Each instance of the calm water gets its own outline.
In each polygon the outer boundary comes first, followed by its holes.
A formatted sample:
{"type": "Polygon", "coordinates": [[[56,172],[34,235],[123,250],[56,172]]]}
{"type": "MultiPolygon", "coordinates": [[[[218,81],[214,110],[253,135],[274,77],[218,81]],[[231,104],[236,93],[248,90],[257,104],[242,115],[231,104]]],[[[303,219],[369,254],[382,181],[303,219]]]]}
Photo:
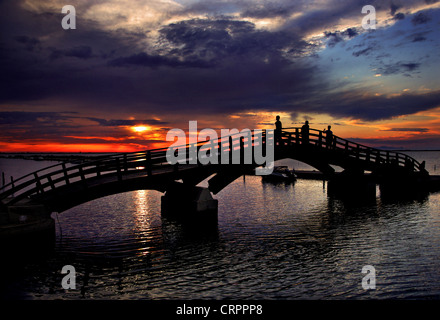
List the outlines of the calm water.
{"type": "MultiPolygon", "coordinates": [[[[219,201],[218,223],[210,226],[189,226],[160,216],[160,192],[144,190],[115,195],[93,201],[54,216],[57,223],[57,234],[55,248],[48,252],[22,250],[17,260],[2,260],[1,287],[1,298],[38,299],[279,299],[337,299],[440,298],[440,193],[431,194],[423,199],[385,202],[381,198],[378,190],[377,198],[367,203],[350,204],[327,196],[325,184],[321,181],[299,180],[294,184],[263,184],[260,177],[248,177],[236,180],[216,196],[219,201]],[[61,286],[63,265],[73,265],[77,272],[77,289],[66,291],[61,286]],[[373,265],[376,271],[376,290],[362,289],[362,268],[366,265],[373,265]]],[[[22,160],[0,159],[0,170],[15,177],[51,163],[22,160]]],[[[410,154],[427,162],[427,169],[434,175],[440,166],[440,152],[418,153],[410,154]]],[[[296,162],[289,162],[298,169],[308,168],[296,162]]]]}

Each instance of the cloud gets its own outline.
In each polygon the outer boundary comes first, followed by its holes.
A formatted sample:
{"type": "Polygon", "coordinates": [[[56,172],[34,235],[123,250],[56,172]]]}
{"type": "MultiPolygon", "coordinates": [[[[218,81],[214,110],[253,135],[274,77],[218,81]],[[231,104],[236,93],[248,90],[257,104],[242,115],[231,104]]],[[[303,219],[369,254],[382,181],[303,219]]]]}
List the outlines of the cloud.
{"type": "Polygon", "coordinates": [[[431,131],[427,128],[390,128],[392,129],[387,129],[381,130],[379,131],[383,131],[400,132],[412,132],[425,133],[431,131]]]}
{"type": "Polygon", "coordinates": [[[182,61],[176,58],[169,57],[158,55],[150,55],[146,53],[142,52],[130,56],[124,57],[120,57],[112,60],[108,62],[109,66],[117,67],[132,66],[139,66],[155,68],[157,67],[164,66],[173,67],[204,68],[211,67],[215,66],[215,61],[205,61],[198,59],[194,59],[187,61],[182,61]]]}
{"type": "Polygon", "coordinates": [[[369,55],[375,48],[374,46],[370,46],[362,50],[356,51],[352,53],[353,56],[358,57],[362,55],[369,55]]]}
{"type": "Polygon", "coordinates": [[[395,14],[393,18],[395,20],[401,20],[405,19],[405,14],[403,13],[398,12],[400,13],[395,14]]]}
{"type": "MultiPolygon", "coordinates": [[[[366,95],[363,90],[340,92],[332,94],[324,94],[314,100],[309,102],[308,108],[302,108],[302,112],[318,113],[323,113],[339,117],[358,119],[365,121],[373,121],[393,118],[394,116],[414,114],[418,112],[432,109],[440,106],[440,90],[430,92],[422,94],[414,93],[405,93],[397,95],[366,95]]],[[[298,110],[301,107],[297,106],[298,110]]]]}
{"type": "Polygon", "coordinates": [[[83,59],[85,60],[93,57],[92,50],[93,49],[89,46],[83,45],[84,46],[79,46],[64,50],[53,49],[51,48],[52,52],[50,56],[50,59],[55,60],[53,59],[58,59],[62,57],[74,57],[79,59],[83,59]]]}
{"type": "Polygon", "coordinates": [[[300,2],[258,2],[253,5],[250,5],[241,12],[241,17],[260,18],[260,19],[269,18],[276,18],[278,17],[287,18],[294,13],[300,11],[302,6],[300,2]]]}
{"type": "Polygon", "coordinates": [[[102,126],[114,127],[121,126],[132,126],[144,124],[145,125],[165,125],[169,123],[167,122],[166,122],[154,119],[135,120],[117,119],[107,120],[98,118],[88,117],[87,119],[91,120],[98,123],[102,126]]]}
{"type": "Polygon", "coordinates": [[[33,51],[36,49],[41,49],[41,44],[39,40],[35,38],[24,35],[20,35],[22,36],[15,36],[14,38],[18,43],[23,44],[28,51],[33,51]]]}
{"type": "Polygon", "coordinates": [[[418,12],[420,13],[415,14],[411,21],[414,25],[416,25],[425,24],[431,20],[431,19],[427,14],[423,12],[418,12]]]}
{"type": "Polygon", "coordinates": [[[11,111],[4,111],[0,113],[0,125],[17,125],[21,126],[28,125],[35,125],[38,123],[41,125],[48,124],[52,125],[60,121],[67,121],[69,120],[77,114],[76,112],[33,112],[11,111]]]}
{"type": "Polygon", "coordinates": [[[400,61],[393,63],[389,64],[385,64],[382,66],[378,68],[377,72],[383,75],[394,75],[400,73],[404,73],[406,74],[417,71],[420,67],[421,65],[420,63],[412,62],[404,62],[400,61]]]}

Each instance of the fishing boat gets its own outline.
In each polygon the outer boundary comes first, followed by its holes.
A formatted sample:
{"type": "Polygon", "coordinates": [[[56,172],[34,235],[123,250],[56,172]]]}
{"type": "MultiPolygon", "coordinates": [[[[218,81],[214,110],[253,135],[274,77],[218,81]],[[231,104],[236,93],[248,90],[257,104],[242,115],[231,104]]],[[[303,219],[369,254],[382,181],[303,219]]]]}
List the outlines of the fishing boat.
{"type": "Polygon", "coordinates": [[[275,166],[273,171],[271,174],[262,176],[263,181],[285,182],[292,182],[296,181],[297,177],[294,170],[290,170],[287,166],[275,166]]]}

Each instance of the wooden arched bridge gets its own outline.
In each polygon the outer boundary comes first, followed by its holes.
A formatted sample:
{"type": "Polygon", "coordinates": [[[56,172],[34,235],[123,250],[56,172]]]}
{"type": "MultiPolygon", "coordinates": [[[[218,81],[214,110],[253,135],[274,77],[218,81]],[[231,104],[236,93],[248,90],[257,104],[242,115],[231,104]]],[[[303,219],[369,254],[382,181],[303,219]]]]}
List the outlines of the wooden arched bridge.
{"type": "Polygon", "coordinates": [[[346,190],[353,189],[352,184],[362,181],[365,172],[370,171],[375,183],[398,186],[415,184],[429,176],[421,163],[405,154],[372,148],[334,136],[331,141],[327,141],[325,132],[311,129],[307,136],[302,133],[300,128],[286,128],[275,138],[264,130],[258,134],[236,134],[212,140],[174,148],[185,151],[184,163],[172,165],[166,160],[167,148],[128,153],[122,153],[105,156],[99,156],[79,164],[60,163],[28,174],[0,188],[0,212],[6,213],[18,208],[40,208],[43,213],[61,212],[85,202],[112,194],[143,189],[151,189],[166,193],[162,200],[164,209],[175,204],[180,210],[186,203],[197,210],[216,208],[216,201],[210,196],[217,193],[241,175],[253,173],[258,165],[253,157],[249,164],[202,164],[200,159],[194,159],[194,147],[199,152],[210,147],[214,150],[214,156],[220,158],[226,154],[232,160],[232,150],[240,151],[241,160],[247,149],[262,146],[265,151],[269,145],[274,145],[274,160],[290,158],[304,162],[319,170],[331,181],[339,181],[339,186],[346,186],[346,190]],[[209,177],[209,189],[195,186],[209,177]],[[335,165],[344,168],[343,174],[337,174],[331,165],[335,165]]]}

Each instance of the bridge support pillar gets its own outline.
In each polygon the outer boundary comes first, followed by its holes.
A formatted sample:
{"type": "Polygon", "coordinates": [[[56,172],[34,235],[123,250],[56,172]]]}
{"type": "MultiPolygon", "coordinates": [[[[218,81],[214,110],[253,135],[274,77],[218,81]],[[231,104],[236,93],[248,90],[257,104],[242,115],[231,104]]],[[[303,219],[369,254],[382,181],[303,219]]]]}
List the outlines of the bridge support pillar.
{"type": "Polygon", "coordinates": [[[209,189],[195,186],[189,186],[181,183],[177,183],[169,188],[167,190],[161,199],[161,207],[162,215],[171,217],[187,219],[210,219],[214,218],[217,219],[218,207],[218,200],[214,199],[209,189]]]}
{"type": "Polygon", "coordinates": [[[341,173],[335,175],[329,179],[328,183],[328,187],[327,191],[329,196],[334,196],[338,198],[350,200],[355,199],[376,199],[376,184],[371,177],[365,175],[363,171],[355,170],[346,170],[341,173]]]}
{"type": "Polygon", "coordinates": [[[428,172],[409,172],[402,168],[393,168],[381,174],[380,179],[380,189],[381,197],[393,199],[398,198],[406,199],[419,198],[426,196],[429,192],[429,182],[430,178],[428,172]]]}

